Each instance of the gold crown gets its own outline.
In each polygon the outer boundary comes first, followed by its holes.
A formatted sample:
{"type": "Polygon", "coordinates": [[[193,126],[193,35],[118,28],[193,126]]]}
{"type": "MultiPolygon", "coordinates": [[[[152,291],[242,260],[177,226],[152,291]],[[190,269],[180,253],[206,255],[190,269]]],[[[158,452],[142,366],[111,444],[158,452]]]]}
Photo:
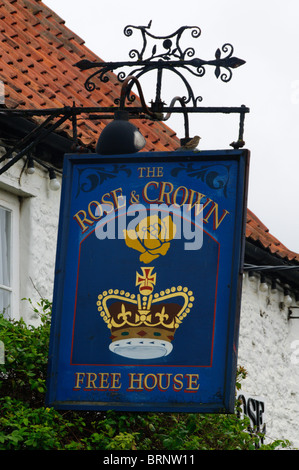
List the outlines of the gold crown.
{"type": "Polygon", "coordinates": [[[150,267],[142,267],[142,275],[136,273],[136,286],[140,286],[138,295],[122,290],[110,289],[101,293],[98,297],[97,306],[101,316],[106,323],[111,332],[111,343],[109,347],[111,351],[127,357],[145,359],[164,356],[170,353],[172,349],[172,342],[176,331],[193,306],[194,299],[193,292],[186,287],[172,287],[158,293],[153,293],[157,275],[152,272],[154,268],[150,267]]]}

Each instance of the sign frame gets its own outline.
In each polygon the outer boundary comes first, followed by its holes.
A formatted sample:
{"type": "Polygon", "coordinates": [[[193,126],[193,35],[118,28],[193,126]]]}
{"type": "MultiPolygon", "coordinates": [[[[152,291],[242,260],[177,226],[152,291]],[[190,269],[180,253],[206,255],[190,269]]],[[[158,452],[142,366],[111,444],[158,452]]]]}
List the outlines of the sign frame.
{"type": "MultiPolygon", "coordinates": [[[[234,413],[235,397],[235,389],[240,313],[247,207],[248,180],[250,152],[244,148],[239,150],[231,150],[172,152],[153,152],[125,155],[102,156],[95,154],[67,154],[64,159],[63,178],[58,231],[52,318],[50,341],[46,404],[57,409],[103,410],[110,409],[121,411],[186,412],[213,413],[234,413]],[[65,331],[74,329],[74,323],[66,320],[66,298],[70,294],[66,279],[68,275],[71,245],[77,247],[79,242],[71,242],[70,231],[70,224],[74,222],[73,214],[71,213],[75,182],[78,183],[78,169],[82,166],[93,168],[105,165],[127,165],[132,168],[143,167],[166,167],[179,164],[188,165],[206,165],[221,164],[235,168],[235,183],[233,205],[235,212],[233,224],[233,231],[230,235],[234,249],[231,254],[229,287],[226,336],[223,340],[224,363],[221,362],[221,382],[218,395],[213,390],[213,398],[202,401],[197,398],[195,393],[185,393],[184,399],[167,398],[167,392],[163,394],[163,400],[159,401],[160,393],[152,393],[152,399],[143,400],[145,393],[130,393],[130,388],[119,398],[115,390],[103,395],[103,399],[86,398],[83,392],[78,399],[73,399],[74,393],[64,391],[68,383],[70,388],[74,388],[67,380],[71,370],[84,374],[85,367],[70,363],[69,358],[65,358],[64,335],[72,334],[65,331]]],[[[185,391],[194,392],[201,386],[200,379],[198,384],[193,373],[197,366],[192,364],[190,374],[186,373],[188,365],[170,366],[164,363],[163,370],[167,379],[177,371],[178,375],[176,384],[172,383],[172,390],[186,379],[185,391]]],[[[130,371],[131,377],[134,371],[144,370],[130,360],[129,366],[120,364],[118,369],[114,369],[114,364],[105,364],[104,370],[112,373],[116,389],[120,388],[120,371],[130,371]]],[[[158,376],[162,366],[155,365],[151,380],[158,376]]],[[[83,375],[77,377],[77,386],[83,385],[83,375]]],[[[220,177],[217,183],[220,189],[223,183],[220,177]]],[[[215,367],[211,364],[201,370],[215,367]]],[[[194,179],[193,189],[197,184],[194,179]]],[[[150,382],[149,389],[154,383],[150,382]]],[[[98,389],[98,396],[102,392],[98,389]]],[[[149,390],[146,397],[150,396],[149,390]]]]}

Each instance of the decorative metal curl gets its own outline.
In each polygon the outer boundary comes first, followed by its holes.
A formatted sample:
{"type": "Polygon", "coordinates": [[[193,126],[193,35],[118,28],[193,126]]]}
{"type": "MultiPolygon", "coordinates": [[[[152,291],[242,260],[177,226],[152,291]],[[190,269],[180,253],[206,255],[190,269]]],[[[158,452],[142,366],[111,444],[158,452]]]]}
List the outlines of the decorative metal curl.
{"type": "Polygon", "coordinates": [[[133,29],[140,30],[143,40],[143,44],[140,51],[134,49],[129,52],[130,59],[136,57],[141,61],[146,60],[162,59],[163,60],[171,60],[172,57],[181,60],[185,60],[185,57],[192,57],[195,53],[194,49],[189,47],[184,51],[181,49],[180,40],[185,30],[191,30],[191,34],[194,39],[200,36],[201,32],[200,28],[196,26],[188,26],[180,27],[178,30],[171,34],[166,36],[158,36],[149,32],[152,22],[151,20],[147,26],[137,26],[129,25],[125,27],[124,34],[128,37],[133,34],[133,29]],[[144,54],[147,49],[148,37],[158,41],[152,48],[151,55],[145,59],[144,54]],[[158,48],[157,47],[162,41],[162,52],[157,53],[158,48]]]}
{"type": "Polygon", "coordinates": [[[116,104],[120,105],[119,106],[119,110],[124,110],[125,108],[125,102],[126,98],[132,101],[132,97],[129,96],[131,88],[133,83],[137,86],[139,94],[141,105],[144,112],[149,116],[154,119],[156,118],[156,113],[152,112],[146,105],[141,86],[138,80],[135,76],[128,76],[124,81],[121,89],[121,93],[120,98],[115,100],[116,104]],[[129,83],[132,82],[131,84],[129,83]]]}
{"type": "MultiPolygon", "coordinates": [[[[135,68],[129,72],[129,76],[134,76],[138,79],[146,73],[157,70],[156,97],[152,102],[156,110],[161,111],[164,104],[161,99],[162,77],[163,70],[167,70],[179,76],[183,82],[187,90],[187,95],[184,99],[185,103],[191,102],[195,108],[198,102],[202,101],[202,97],[195,97],[192,88],[184,76],[178,69],[182,69],[197,77],[203,77],[206,71],[205,66],[215,66],[215,77],[226,83],[230,81],[232,77],[232,70],[244,64],[246,61],[233,56],[233,46],[228,43],[224,44],[221,49],[218,48],[215,53],[215,59],[211,60],[205,60],[194,57],[195,51],[191,46],[183,50],[180,43],[181,37],[186,30],[191,30],[191,34],[192,38],[198,38],[201,34],[200,28],[196,26],[183,26],[173,33],[167,36],[158,36],[153,34],[149,31],[151,27],[151,20],[147,26],[137,26],[129,25],[125,27],[124,32],[125,36],[129,37],[133,35],[133,30],[138,30],[141,34],[143,41],[141,50],[133,49],[129,52],[129,57],[136,61],[110,62],[92,62],[86,59],[79,61],[74,65],[83,71],[94,68],[98,69],[86,79],[85,88],[90,92],[94,90],[96,86],[93,80],[96,75],[101,81],[106,83],[109,79],[109,72],[115,72],[118,68],[130,67],[135,68]],[[154,44],[148,53],[148,38],[154,40],[154,44]],[[228,55],[221,58],[222,52],[228,55]]],[[[122,70],[117,75],[118,80],[122,82],[127,78],[127,74],[122,70]]],[[[130,101],[134,101],[134,96],[130,97],[128,93],[127,97],[130,101]]]]}

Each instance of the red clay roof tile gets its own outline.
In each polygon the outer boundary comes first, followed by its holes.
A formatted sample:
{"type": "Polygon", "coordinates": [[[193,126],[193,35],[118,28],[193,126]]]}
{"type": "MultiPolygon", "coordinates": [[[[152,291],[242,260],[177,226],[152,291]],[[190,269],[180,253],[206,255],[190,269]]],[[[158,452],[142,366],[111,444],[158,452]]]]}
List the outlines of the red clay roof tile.
{"type": "MultiPolygon", "coordinates": [[[[89,93],[83,86],[89,72],[81,72],[73,65],[83,58],[100,61],[101,59],[86,47],[83,40],[66,26],[61,18],[41,1],[37,0],[3,0],[0,4],[0,41],[1,45],[0,54],[0,78],[5,84],[6,107],[11,108],[50,108],[68,106],[72,106],[73,102],[78,106],[113,106],[115,98],[119,98],[120,90],[119,83],[114,75],[110,75],[111,79],[108,84],[99,82],[93,93],[89,93]]],[[[150,128],[151,136],[144,150],[164,150],[176,148],[179,144],[178,138],[161,123],[157,123],[152,127],[148,127],[148,122],[138,123],[139,130],[145,135],[150,128]]],[[[98,137],[105,124],[103,120],[92,121],[86,119],[86,125],[80,128],[81,144],[94,147],[98,137]]],[[[72,129],[65,123],[58,131],[65,132],[71,136],[72,129]]]]}
{"type": "Polygon", "coordinates": [[[253,212],[248,209],[247,212],[246,237],[249,240],[257,243],[274,255],[278,257],[283,259],[288,262],[299,262],[299,254],[289,250],[275,237],[269,232],[269,230],[260,220],[253,212]]]}

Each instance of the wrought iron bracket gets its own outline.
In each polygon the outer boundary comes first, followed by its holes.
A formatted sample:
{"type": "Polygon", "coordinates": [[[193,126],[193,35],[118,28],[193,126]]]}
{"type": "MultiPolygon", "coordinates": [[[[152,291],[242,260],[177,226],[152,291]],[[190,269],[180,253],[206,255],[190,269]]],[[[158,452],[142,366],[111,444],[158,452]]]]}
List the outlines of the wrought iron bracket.
{"type": "Polygon", "coordinates": [[[143,42],[140,50],[132,49],[129,53],[129,57],[136,60],[117,62],[94,62],[84,59],[73,65],[83,71],[95,69],[85,81],[85,87],[89,92],[97,88],[93,80],[97,77],[103,82],[108,82],[112,73],[127,66],[131,69],[128,76],[122,69],[118,72],[117,77],[121,84],[121,96],[114,101],[115,106],[101,107],[85,107],[67,106],[62,108],[38,109],[12,109],[0,108],[0,115],[20,117],[46,116],[45,121],[17,143],[14,148],[10,150],[0,158],[0,163],[7,159],[11,158],[0,170],[0,176],[24,156],[31,153],[33,148],[65,121],[70,120],[72,124],[74,149],[78,147],[77,124],[77,116],[84,114],[88,120],[105,120],[114,119],[116,112],[126,112],[129,119],[148,119],[158,121],[167,121],[172,114],[181,113],[184,117],[185,138],[180,141],[185,144],[189,139],[189,114],[196,113],[235,113],[240,114],[238,139],[230,144],[235,149],[243,147],[245,143],[243,139],[245,114],[249,112],[249,108],[243,105],[239,107],[203,107],[198,105],[202,100],[201,96],[196,97],[191,87],[182,72],[186,72],[198,77],[204,77],[206,65],[214,67],[215,76],[225,82],[229,82],[232,77],[232,70],[244,64],[244,60],[238,58],[233,55],[233,46],[227,43],[216,50],[214,60],[205,60],[195,57],[195,51],[192,47],[182,48],[181,39],[189,31],[194,39],[198,38],[201,34],[200,28],[196,26],[183,26],[169,36],[156,36],[150,32],[151,22],[146,26],[126,26],[124,33],[127,37],[131,36],[134,30],[138,30],[141,34],[143,42]],[[162,78],[165,69],[175,74],[181,79],[187,90],[186,96],[175,96],[167,106],[162,99],[162,78]],[[146,103],[140,82],[140,78],[145,74],[152,71],[156,71],[157,75],[155,100],[151,100],[149,107],[146,103]],[[132,106],[137,97],[131,90],[136,84],[139,94],[139,103],[132,106]],[[12,159],[10,155],[17,153],[12,159]],[[174,105],[179,102],[179,106],[174,105]]]}
{"type": "MultiPolygon", "coordinates": [[[[85,81],[85,88],[91,92],[97,87],[93,80],[96,76],[104,83],[109,82],[109,72],[115,72],[119,69],[127,67],[131,68],[129,75],[139,79],[145,74],[152,71],[157,71],[156,94],[155,99],[151,105],[153,111],[161,113],[164,109],[165,104],[162,100],[161,94],[162,90],[162,76],[164,71],[167,70],[177,75],[183,82],[187,90],[187,95],[182,97],[185,104],[192,103],[195,108],[202,99],[201,95],[196,97],[189,83],[181,72],[185,71],[197,77],[203,77],[206,71],[205,66],[213,66],[216,78],[220,78],[224,82],[229,82],[232,77],[232,70],[244,64],[244,60],[238,58],[233,55],[234,49],[232,45],[228,43],[217,49],[215,53],[215,58],[211,60],[205,60],[194,56],[195,52],[194,47],[188,47],[183,50],[181,44],[181,40],[187,31],[191,31],[192,38],[198,38],[201,34],[200,28],[196,26],[183,26],[173,33],[167,36],[158,36],[151,33],[150,30],[152,21],[146,26],[137,26],[129,25],[123,30],[126,37],[132,36],[134,30],[138,30],[141,34],[143,42],[140,50],[132,49],[129,53],[129,57],[137,60],[117,62],[94,62],[84,59],[73,65],[77,67],[82,71],[96,69],[85,81]],[[148,45],[151,39],[151,46],[148,45]],[[225,56],[221,56],[224,52],[225,56]]],[[[119,81],[122,82],[126,79],[127,75],[122,69],[117,75],[119,81]]],[[[130,95],[132,83],[127,89],[127,97],[131,102],[135,99],[134,95],[130,95]]]]}
{"type": "Polygon", "coordinates": [[[94,79],[98,78],[103,83],[110,81],[111,73],[115,74],[118,70],[117,77],[122,86],[121,91],[121,98],[115,99],[115,104],[132,115],[136,118],[144,117],[160,121],[166,121],[174,113],[184,113],[185,139],[189,139],[189,132],[188,113],[236,113],[240,115],[238,139],[230,144],[233,148],[241,148],[245,143],[243,139],[245,114],[250,110],[245,106],[237,107],[203,107],[198,105],[202,100],[201,96],[196,97],[189,83],[182,72],[186,72],[197,77],[204,77],[206,70],[205,66],[212,66],[216,77],[227,83],[232,79],[232,70],[244,64],[245,61],[233,55],[234,49],[228,42],[216,50],[214,59],[206,60],[196,57],[194,47],[188,47],[183,49],[181,41],[188,31],[191,32],[191,37],[195,39],[202,35],[199,26],[183,26],[173,33],[167,36],[157,36],[150,32],[152,21],[146,26],[139,26],[127,25],[124,30],[124,35],[128,37],[132,36],[135,29],[140,32],[142,39],[142,45],[140,49],[132,49],[129,53],[129,57],[136,60],[117,62],[106,62],[100,61],[94,62],[84,59],[73,65],[83,71],[95,69],[85,80],[85,88],[91,93],[96,87],[94,79]],[[187,95],[174,97],[168,107],[162,98],[162,80],[163,74],[166,70],[178,76],[182,81],[187,91],[187,95]],[[146,105],[141,87],[140,80],[145,74],[156,70],[156,92],[155,99],[150,101],[150,107],[146,105]],[[137,97],[131,92],[134,84],[137,86],[141,102],[141,108],[137,106],[125,107],[125,99],[131,105],[137,97]],[[122,69],[130,68],[129,76],[122,69]],[[175,107],[174,105],[178,100],[181,106],[175,107]]]}
{"type": "Polygon", "coordinates": [[[0,169],[0,175],[7,171],[11,167],[16,163],[25,155],[29,154],[34,147],[40,142],[48,135],[55,130],[68,119],[70,118],[71,114],[71,108],[67,107],[67,108],[53,110],[45,120],[31,132],[22,139],[12,148],[5,153],[0,159],[0,164],[8,158],[8,162],[0,169]],[[51,120],[62,114],[62,116],[50,125],[51,120]],[[10,158],[15,151],[17,154],[11,158],[10,158]]]}

